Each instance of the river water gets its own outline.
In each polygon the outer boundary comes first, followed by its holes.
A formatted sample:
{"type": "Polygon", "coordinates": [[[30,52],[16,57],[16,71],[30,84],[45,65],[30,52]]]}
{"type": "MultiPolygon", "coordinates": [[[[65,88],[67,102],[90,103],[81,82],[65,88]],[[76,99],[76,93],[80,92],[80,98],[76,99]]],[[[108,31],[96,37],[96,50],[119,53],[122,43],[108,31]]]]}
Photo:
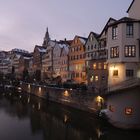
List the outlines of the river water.
{"type": "Polygon", "coordinates": [[[126,131],[114,128],[106,123],[96,118],[94,114],[91,114],[77,110],[57,104],[49,102],[28,94],[18,93],[12,93],[9,92],[5,93],[0,93],[0,140],[140,140],[140,135],[139,131],[126,131]]]}

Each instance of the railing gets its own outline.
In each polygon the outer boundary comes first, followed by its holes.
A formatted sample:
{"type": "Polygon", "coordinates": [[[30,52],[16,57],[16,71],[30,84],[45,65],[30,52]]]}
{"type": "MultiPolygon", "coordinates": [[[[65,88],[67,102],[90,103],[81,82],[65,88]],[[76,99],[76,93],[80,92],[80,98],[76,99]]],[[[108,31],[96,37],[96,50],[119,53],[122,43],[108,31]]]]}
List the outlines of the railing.
{"type": "Polygon", "coordinates": [[[115,90],[119,90],[128,88],[140,85],[140,79],[138,78],[134,78],[132,79],[126,80],[115,85],[108,87],[108,92],[115,91],[115,90]]]}

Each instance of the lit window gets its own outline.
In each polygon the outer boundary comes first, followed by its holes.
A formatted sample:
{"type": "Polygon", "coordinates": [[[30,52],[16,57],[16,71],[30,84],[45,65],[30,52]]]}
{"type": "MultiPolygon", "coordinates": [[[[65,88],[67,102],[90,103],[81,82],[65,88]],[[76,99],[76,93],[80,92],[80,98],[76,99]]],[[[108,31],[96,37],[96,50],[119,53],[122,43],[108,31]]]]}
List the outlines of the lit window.
{"type": "Polygon", "coordinates": [[[91,76],[90,81],[91,82],[95,81],[94,80],[94,76],[91,76]]]}
{"type": "Polygon", "coordinates": [[[118,70],[114,70],[113,72],[113,76],[118,76],[118,70]]]}
{"type": "Polygon", "coordinates": [[[98,81],[99,80],[98,76],[95,76],[95,81],[98,81]]]}
{"type": "Polygon", "coordinates": [[[119,47],[118,46],[116,47],[111,47],[110,50],[110,56],[111,58],[115,58],[119,57],[119,47]]]}
{"type": "Polygon", "coordinates": [[[125,57],[135,57],[136,55],[136,46],[134,45],[127,45],[129,46],[125,46],[125,57]]]}
{"type": "Polygon", "coordinates": [[[107,69],[107,65],[108,64],[104,63],[104,69],[107,69]]]}
{"type": "Polygon", "coordinates": [[[98,69],[102,69],[102,64],[100,63],[98,63],[98,69]]]}
{"type": "Polygon", "coordinates": [[[133,111],[133,109],[129,107],[125,108],[125,114],[128,115],[132,115],[133,111]]]}
{"type": "Polygon", "coordinates": [[[115,27],[112,27],[112,38],[113,40],[117,39],[118,31],[117,26],[113,26],[115,27]]]}
{"type": "Polygon", "coordinates": [[[93,64],[93,68],[95,71],[96,67],[96,63],[93,64]]]}

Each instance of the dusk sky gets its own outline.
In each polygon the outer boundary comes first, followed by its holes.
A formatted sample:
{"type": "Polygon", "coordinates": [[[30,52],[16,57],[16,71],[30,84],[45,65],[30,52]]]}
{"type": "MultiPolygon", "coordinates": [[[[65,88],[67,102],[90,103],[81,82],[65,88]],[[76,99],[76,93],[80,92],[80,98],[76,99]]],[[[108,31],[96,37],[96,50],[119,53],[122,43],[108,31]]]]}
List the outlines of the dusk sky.
{"type": "Polygon", "coordinates": [[[51,39],[57,39],[57,40],[66,38],[69,39],[73,39],[76,34],[82,36],[87,37],[90,31],[94,31],[95,32],[100,33],[105,25],[108,19],[111,17],[118,19],[122,17],[127,16],[126,11],[133,0],[0,0],[0,50],[10,50],[14,48],[20,48],[28,50],[33,51],[35,44],[42,45],[43,40],[46,30],[48,26],[51,39]]]}

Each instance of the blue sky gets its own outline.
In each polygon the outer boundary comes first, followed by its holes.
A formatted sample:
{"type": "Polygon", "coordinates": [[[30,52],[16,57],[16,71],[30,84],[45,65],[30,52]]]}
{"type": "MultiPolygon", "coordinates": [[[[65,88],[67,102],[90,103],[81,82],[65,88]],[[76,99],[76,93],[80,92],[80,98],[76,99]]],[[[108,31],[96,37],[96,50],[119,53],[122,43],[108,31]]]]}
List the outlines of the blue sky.
{"type": "Polygon", "coordinates": [[[100,33],[105,25],[108,19],[111,17],[118,19],[122,17],[127,16],[126,10],[127,10],[132,0],[0,0],[0,50],[9,50],[13,48],[21,48],[26,50],[33,51],[35,44],[41,45],[43,41],[43,38],[45,34],[46,28],[47,26],[49,29],[50,35],[52,39],[57,39],[57,40],[66,38],[69,39],[73,39],[75,35],[79,35],[87,37],[90,31],[94,31],[95,32],[100,33]]]}

